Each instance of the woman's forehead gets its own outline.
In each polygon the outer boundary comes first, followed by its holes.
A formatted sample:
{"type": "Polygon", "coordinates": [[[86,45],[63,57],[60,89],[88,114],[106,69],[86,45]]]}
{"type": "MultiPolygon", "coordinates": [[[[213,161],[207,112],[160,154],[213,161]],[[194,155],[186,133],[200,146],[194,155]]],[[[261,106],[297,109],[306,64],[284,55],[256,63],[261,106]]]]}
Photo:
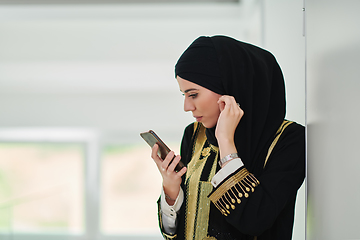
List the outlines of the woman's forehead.
{"type": "Polygon", "coordinates": [[[177,79],[180,89],[180,91],[184,93],[194,90],[199,90],[203,88],[203,87],[197,84],[182,78],[178,76],[177,75],[177,79]]]}

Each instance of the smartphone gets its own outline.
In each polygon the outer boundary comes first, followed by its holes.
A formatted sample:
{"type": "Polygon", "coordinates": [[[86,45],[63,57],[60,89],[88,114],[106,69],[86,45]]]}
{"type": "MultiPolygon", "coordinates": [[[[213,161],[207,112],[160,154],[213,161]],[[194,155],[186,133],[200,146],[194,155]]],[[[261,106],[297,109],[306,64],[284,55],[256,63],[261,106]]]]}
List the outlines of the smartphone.
{"type": "MultiPolygon", "coordinates": [[[[150,147],[152,147],[156,144],[158,144],[159,147],[158,152],[159,157],[164,160],[167,155],[171,150],[169,148],[158,136],[153,130],[148,130],[150,131],[140,133],[140,136],[147,142],[150,147]]],[[[184,166],[184,164],[180,161],[175,168],[175,171],[180,171],[184,166]]],[[[172,158],[171,162],[173,160],[172,158]]]]}

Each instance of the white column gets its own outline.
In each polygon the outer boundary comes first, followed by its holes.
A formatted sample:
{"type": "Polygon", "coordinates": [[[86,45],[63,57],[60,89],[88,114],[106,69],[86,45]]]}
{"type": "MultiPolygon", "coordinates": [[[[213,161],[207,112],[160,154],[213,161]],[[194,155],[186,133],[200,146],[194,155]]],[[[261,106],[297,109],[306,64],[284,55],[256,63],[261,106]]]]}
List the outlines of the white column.
{"type": "Polygon", "coordinates": [[[308,133],[308,200],[307,223],[307,240],[313,240],[324,239],[328,240],[349,239],[360,239],[360,156],[359,152],[360,146],[360,106],[360,17],[359,13],[360,1],[356,0],[337,1],[333,0],[312,0],[306,2],[306,11],[307,73],[307,111],[308,133]]]}
{"type": "MultiPolygon", "coordinates": [[[[299,123],[305,125],[305,38],[303,35],[304,20],[303,11],[303,0],[290,1],[286,0],[263,0],[263,46],[273,53],[282,69],[284,76],[286,87],[286,93],[287,111],[286,118],[299,123]]],[[[296,203],[293,236],[292,240],[305,240],[305,217],[306,213],[305,204],[305,182],[298,192],[296,203]]]]}

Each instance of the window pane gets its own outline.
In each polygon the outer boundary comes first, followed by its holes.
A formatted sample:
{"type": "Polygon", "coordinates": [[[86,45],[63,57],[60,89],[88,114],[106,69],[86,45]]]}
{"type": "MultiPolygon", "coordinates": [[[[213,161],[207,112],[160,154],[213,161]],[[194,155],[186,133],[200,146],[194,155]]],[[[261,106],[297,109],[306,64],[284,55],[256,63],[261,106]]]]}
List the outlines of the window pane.
{"type": "MultiPolygon", "coordinates": [[[[144,143],[138,145],[118,146],[109,147],[105,149],[102,159],[102,182],[101,229],[106,234],[127,234],[131,235],[144,234],[159,234],[157,215],[157,206],[156,202],[160,195],[161,189],[161,176],[154,162],[150,157],[151,151],[150,147],[144,143]]],[[[179,145],[167,145],[172,149],[177,150],[179,145]]]]}
{"type": "Polygon", "coordinates": [[[40,233],[49,232],[54,232],[77,233],[83,231],[83,219],[84,213],[83,209],[84,175],[83,171],[84,153],[84,146],[80,144],[48,143],[0,143],[0,204],[1,212],[6,214],[0,214],[0,229],[6,230],[10,225],[13,232],[36,232],[40,233]]]}

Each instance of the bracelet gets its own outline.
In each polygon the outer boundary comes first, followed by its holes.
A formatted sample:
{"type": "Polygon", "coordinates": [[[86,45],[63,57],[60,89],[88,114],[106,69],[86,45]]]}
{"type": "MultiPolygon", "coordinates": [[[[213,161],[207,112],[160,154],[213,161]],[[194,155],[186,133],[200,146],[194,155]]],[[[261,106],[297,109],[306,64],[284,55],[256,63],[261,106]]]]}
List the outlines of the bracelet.
{"type": "Polygon", "coordinates": [[[219,159],[219,164],[221,168],[223,164],[227,162],[236,158],[239,158],[237,153],[232,153],[224,157],[220,160],[219,159]]]}
{"type": "Polygon", "coordinates": [[[167,194],[165,194],[165,198],[166,198],[172,201],[176,201],[176,199],[174,199],[170,198],[167,194]]]}

